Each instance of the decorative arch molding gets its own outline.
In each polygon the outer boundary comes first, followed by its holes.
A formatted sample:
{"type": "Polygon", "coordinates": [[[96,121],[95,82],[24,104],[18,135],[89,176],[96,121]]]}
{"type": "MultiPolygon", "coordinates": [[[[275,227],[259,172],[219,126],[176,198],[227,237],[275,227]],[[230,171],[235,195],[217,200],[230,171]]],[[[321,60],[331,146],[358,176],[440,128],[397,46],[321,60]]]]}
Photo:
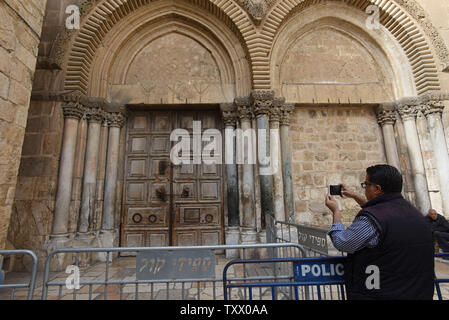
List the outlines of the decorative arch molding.
{"type": "MultiPolygon", "coordinates": [[[[421,22],[424,19],[415,19],[405,10],[393,1],[389,0],[343,0],[339,1],[319,0],[280,0],[269,12],[263,22],[263,35],[272,42],[283,24],[296,14],[309,7],[328,2],[343,3],[361,10],[364,12],[369,5],[375,5],[379,7],[380,11],[380,22],[394,37],[398,41],[409,60],[412,68],[417,92],[421,94],[429,91],[440,90],[440,85],[438,75],[438,70],[431,49],[425,36],[421,30],[420,25],[415,20],[419,21],[427,26],[426,31],[432,33],[431,39],[440,58],[444,69],[449,65],[449,60],[447,53],[447,49],[443,43],[436,30],[428,20],[421,22]]],[[[408,4],[407,8],[413,11],[415,16],[421,15],[423,11],[416,3],[412,5],[413,0],[400,0],[402,4],[408,4]]]]}
{"type": "MultiPolygon", "coordinates": [[[[390,101],[407,96],[413,96],[417,94],[416,87],[411,76],[412,70],[408,59],[399,44],[387,30],[383,29],[369,33],[364,26],[364,17],[354,8],[349,8],[341,3],[329,6],[310,7],[298,13],[281,26],[281,30],[275,37],[271,54],[272,86],[277,94],[288,97],[284,92],[286,83],[282,82],[282,70],[294,70],[295,63],[286,69],[284,61],[290,54],[291,47],[296,46],[307,38],[312,39],[315,32],[328,31],[336,35],[342,35],[344,39],[348,39],[360,53],[356,58],[363,56],[369,60],[362,63],[358,62],[361,68],[351,64],[353,59],[340,61],[339,65],[349,65],[350,79],[342,80],[350,83],[345,83],[344,87],[354,94],[343,93],[340,97],[328,91],[334,91],[339,81],[333,77],[338,76],[332,70],[344,71],[347,69],[331,69],[338,57],[332,58],[327,66],[327,61],[323,60],[329,79],[313,80],[329,95],[325,97],[320,96],[314,98],[316,102],[327,102],[329,97],[334,103],[339,100],[357,102],[361,100],[370,103],[378,103],[390,101]],[[358,73],[367,65],[371,65],[372,72],[358,73]],[[376,86],[367,91],[365,87],[368,83],[376,86]],[[355,74],[359,75],[363,78],[358,79],[355,74]],[[361,70],[354,73],[350,70],[361,70]],[[358,85],[363,85],[359,90],[358,85]],[[354,93],[358,92],[358,96],[354,93]]],[[[316,34],[315,38],[324,39],[325,44],[331,45],[333,37],[327,38],[316,34]]],[[[303,79],[307,85],[311,85],[307,75],[303,79]]],[[[321,68],[317,68],[312,72],[307,73],[311,75],[321,68]]],[[[315,62],[309,62],[305,64],[314,66],[315,62]]],[[[300,74],[300,71],[293,71],[292,74],[300,74]]],[[[325,52],[336,50],[327,48],[325,52]]],[[[295,80],[293,85],[301,85],[295,80]]],[[[309,53],[312,57],[316,55],[309,53]]],[[[344,47],[344,42],[340,44],[344,47]]],[[[307,86],[301,90],[306,90],[307,86]]]]}
{"type": "Polygon", "coordinates": [[[203,9],[223,23],[234,33],[252,62],[258,60],[258,40],[254,41],[256,30],[254,25],[245,10],[233,1],[225,0],[194,0],[176,1],[154,0],[89,0],[83,3],[81,10],[84,16],[80,30],[74,35],[66,33],[60,35],[53,50],[51,59],[67,71],[64,87],[67,90],[73,90],[85,93],[88,89],[89,77],[93,58],[103,39],[117,23],[140,8],[158,3],[165,6],[171,6],[174,11],[185,5],[203,9]],[[63,47],[70,47],[68,51],[63,47]]]}
{"type": "MultiPolygon", "coordinates": [[[[108,48],[99,48],[93,61],[88,91],[89,95],[110,98],[111,88],[128,85],[128,73],[136,58],[141,52],[155,41],[174,34],[179,35],[192,40],[209,52],[213,58],[219,71],[222,89],[227,88],[223,101],[233,101],[235,96],[248,94],[251,89],[251,84],[249,68],[243,49],[233,43],[230,35],[219,34],[220,30],[210,30],[197,22],[192,22],[188,16],[173,13],[167,8],[166,12],[158,11],[156,19],[143,12],[135,13],[126,20],[118,24],[107,36],[108,48]],[[129,22],[133,26],[133,30],[124,27],[129,22]],[[142,21],[140,16],[145,16],[150,21],[142,21]],[[228,41],[218,41],[218,37],[228,41]]],[[[114,101],[118,99],[124,103],[144,103],[128,100],[132,96],[119,98],[115,96],[114,101]]]]}

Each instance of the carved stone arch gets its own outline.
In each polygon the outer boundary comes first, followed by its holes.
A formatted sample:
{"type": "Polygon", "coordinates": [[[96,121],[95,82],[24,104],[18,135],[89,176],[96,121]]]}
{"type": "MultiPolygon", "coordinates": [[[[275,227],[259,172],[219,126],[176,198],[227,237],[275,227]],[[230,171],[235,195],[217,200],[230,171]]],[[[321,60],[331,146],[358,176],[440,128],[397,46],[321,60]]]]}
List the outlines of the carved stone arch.
{"type": "Polygon", "coordinates": [[[97,1],[89,0],[84,2],[81,8],[82,16],[81,28],[78,32],[68,31],[59,35],[53,48],[50,59],[60,66],[63,70],[67,70],[64,89],[74,91],[86,92],[88,88],[89,77],[92,60],[105,35],[120,21],[130,14],[143,7],[158,4],[171,6],[175,9],[183,5],[189,5],[199,11],[207,12],[219,22],[221,28],[225,27],[232,31],[249,58],[250,63],[255,59],[251,57],[257,56],[257,52],[251,44],[251,40],[256,33],[255,27],[245,10],[233,1],[209,0],[194,0],[176,1],[154,0],[103,0],[97,1]]]}
{"type": "MultiPolygon", "coordinates": [[[[99,48],[93,61],[88,91],[90,95],[103,97],[124,103],[157,103],[154,96],[148,102],[140,101],[139,86],[146,90],[143,86],[151,86],[160,87],[164,82],[164,74],[157,73],[154,79],[148,74],[141,73],[146,79],[136,79],[140,81],[130,81],[128,74],[131,67],[135,65],[136,56],[142,57],[142,52],[159,40],[159,45],[165,37],[179,35],[178,40],[193,42],[198,44],[199,51],[210,53],[212,58],[218,69],[221,83],[220,88],[223,94],[221,101],[233,101],[234,96],[247,94],[251,89],[250,73],[243,49],[237,45],[236,40],[226,33],[220,34],[220,30],[210,30],[210,26],[204,26],[199,22],[192,21],[188,12],[184,10],[174,13],[167,7],[164,9],[158,10],[154,17],[145,12],[140,12],[129,16],[126,21],[121,22],[109,33],[105,39],[108,44],[108,48],[99,48]],[[132,30],[126,27],[128,23],[133,26],[132,30]],[[140,80],[149,81],[152,83],[142,83],[140,80]],[[130,96],[128,92],[136,93],[130,96]]],[[[165,55],[158,54],[155,59],[165,60],[165,55]]],[[[190,99],[190,102],[204,102],[197,99],[194,101],[190,99]]],[[[146,69],[146,63],[142,68],[137,70],[146,69]]],[[[197,81],[192,76],[192,82],[197,81]]],[[[168,103],[164,98],[163,103],[168,103]]],[[[168,69],[164,73],[169,74],[168,69]]]]}
{"type": "Polygon", "coordinates": [[[431,23],[422,9],[414,0],[401,0],[397,1],[400,5],[391,0],[343,0],[339,1],[317,0],[281,0],[274,6],[266,16],[262,24],[263,28],[262,34],[268,39],[274,40],[282,25],[288,21],[294,15],[309,7],[325,3],[342,3],[361,10],[363,14],[369,5],[375,5],[379,7],[380,11],[380,24],[389,31],[400,44],[408,59],[412,68],[417,92],[419,94],[434,90],[439,90],[440,86],[438,74],[438,69],[435,62],[433,50],[440,59],[441,67],[444,71],[449,65],[449,57],[447,49],[438,33],[431,23]],[[430,38],[433,46],[431,47],[427,38],[430,38]]]}
{"type": "Polygon", "coordinates": [[[292,100],[292,95],[285,92],[288,88],[288,82],[292,82],[294,89],[299,92],[293,96],[302,96],[297,102],[312,102],[312,98],[317,102],[352,102],[377,103],[394,100],[406,96],[412,96],[417,94],[415,83],[411,76],[413,71],[407,57],[390,33],[383,29],[370,33],[365,27],[364,15],[354,8],[349,8],[340,2],[332,5],[322,5],[310,7],[299,12],[285,23],[281,27],[273,42],[273,49],[271,53],[271,64],[273,89],[279,94],[292,100]],[[310,48],[303,60],[301,70],[296,70],[294,61],[289,61],[288,72],[302,79],[297,81],[288,80],[285,76],[284,57],[291,55],[302,55],[296,50],[291,51],[292,46],[310,48]],[[331,52],[328,60],[319,53],[317,46],[304,42],[307,37],[311,39],[318,38],[328,47],[323,52],[331,52]],[[315,89],[315,82],[319,86],[322,92],[307,100],[301,91],[307,92],[307,86],[296,82],[308,83],[309,88],[315,89]],[[353,72],[350,77],[342,78],[334,72],[336,70],[353,72]],[[308,74],[317,74],[321,72],[323,76],[314,80],[309,79],[308,74]],[[342,47],[343,56],[334,53],[342,47]],[[349,53],[353,52],[350,58],[343,58],[349,53]],[[334,40],[338,45],[331,47],[334,40]],[[323,30],[328,30],[328,33],[319,33],[323,30]],[[311,60],[307,60],[307,56],[312,56],[311,60]],[[303,73],[308,67],[310,71],[303,73]],[[341,95],[333,91],[341,91],[341,95]],[[312,62],[316,58],[319,62],[312,62]]]}

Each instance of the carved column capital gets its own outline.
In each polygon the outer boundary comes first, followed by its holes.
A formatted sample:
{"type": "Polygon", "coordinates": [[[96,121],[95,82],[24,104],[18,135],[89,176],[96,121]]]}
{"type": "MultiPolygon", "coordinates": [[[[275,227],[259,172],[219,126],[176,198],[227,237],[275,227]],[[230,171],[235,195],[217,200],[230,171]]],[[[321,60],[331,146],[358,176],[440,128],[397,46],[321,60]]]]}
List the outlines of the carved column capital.
{"type": "Polygon", "coordinates": [[[111,127],[115,127],[122,128],[124,125],[126,120],[126,116],[124,113],[120,112],[111,112],[106,114],[106,120],[110,128],[111,127]]]}
{"type": "Polygon", "coordinates": [[[395,104],[391,103],[392,104],[383,104],[379,106],[376,110],[377,122],[378,120],[379,125],[383,127],[383,126],[388,124],[390,125],[394,125],[396,121],[396,115],[395,104]]]}
{"type": "Polygon", "coordinates": [[[251,121],[253,118],[253,110],[252,110],[249,97],[238,97],[235,99],[235,103],[237,107],[237,115],[240,120],[243,121],[248,120],[246,121],[251,121]]]}
{"type": "Polygon", "coordinates": [[[255,116],[268,115],[270,114],[270,110],[273,105],[273,102],[275,98],[274,95],[275,94],[273,90],[254,90],[251,94],[251,104],[252,104],[255,116]]]}
{"type": "Polygon", "coordinates": [[[225,125],[226,126],[231,126],[236,127],[236,123],[237,117],[236,107],[234,103],[225,103],[220,105],[220,107],[222,114],[223,121],[225,125]]]}
{"type": "Polygon", "coordinates": [[[397,110],[400,115],[402,120],[404,121],[411,120],[415,120],[419,111],[419,106],[415,105],[405,104],[401,104],[397,106],[397,110]]]}
{"type": "Polygon", "coordinates": [[[291,115],[292,115],[294,108],[294,104],[292,103],[285,103],[281,108],[282,112],[281,121],[281,125],[284,126],[290,126],[291,115]]]}
{"type": "Polygon", "coordinates": [[[106,105],[106,101],[104,99],[100,98],[95,98],[89,97],[88,100],[88,107],[86,111],[86,119],[90,122],[95,122],[95,123],[104,121],[106,117],[105,111],[104,110],[106,105]]]}
{"type": "Polygon", "coordinates": [[[65,118],[71,118],[79,120],[82,118],[86,110],[87,103],[87,99],[85,96],[81,95],[64,95],[59,97],[62,102],[62,106],[63,112],[65,118]]]}
{"type": "Polygon", "coordinates": [[[87,118],[88,122],[101,123],[105,120],[105,113],[102,109],[96,108],[88,108],[86,111],[86,120],[87,118]]]}
{"type": "Polygon", "coordinates": [[[442,101],[436,100],[433,100],[429,101],[422,106],[422,110],[425,116],[427,117],[430,115],[435,115],[433,114],[440,116],[442,115],[445,107],[442,101]]]}
{"type": "Polygon", "coordinates": [[[285,98],[283,97],[277,97],[273,99],[272,107],[270,109],[270,122],[280,122],[282,117],[282,108],[285,103],[285,98]]]}

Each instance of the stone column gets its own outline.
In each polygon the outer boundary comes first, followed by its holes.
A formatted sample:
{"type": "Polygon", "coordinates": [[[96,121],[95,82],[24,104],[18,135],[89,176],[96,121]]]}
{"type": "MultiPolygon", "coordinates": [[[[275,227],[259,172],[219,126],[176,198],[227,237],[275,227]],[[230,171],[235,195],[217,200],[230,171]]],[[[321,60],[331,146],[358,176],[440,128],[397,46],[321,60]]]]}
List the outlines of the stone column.
{"type": "Polygon", "coordinates": [[[403,123],[407,145],[408,153],[410,160],[415,189],[415,196],[418,208],[425,216],[430,208],[430,197],[428,191],[427,179],[426,178],[419,138],[416,125],[416,118],[418,111],[418,105],[413,101],[410,103],[402,103],[397,106],[397,109],[401,117],[403,123]]]}
{"type": "Polygon", "coordinates": [[[72,190],[72,182],[75,158],[75,152],[77,140],[77,135],[79,122],[85,111],[86,99],[80,96],[73,96],[69,97],[64,97],[63,107],[64,121],[64,129],[60,163],[59,167],[58,184],[55,203],[55,209],[52,230],[52,237],[64,236],[64,237],[68,236],[68,227],[70,206],[72,190]]]}
{"type": "Polygon", "coordinates": [[[424,105],[423,110],[425,117],[426,115],[427,120],[433,147],[434,155],[440,183],[440,192],[444,214],[445,216],[449,216],[449,157],[443,124],[442,120],[442,116],[444,108],[442,101],[431,100],[424,105]]]}
{"type": "Polygon", "coordinates": [[[294,104],[284,104],[281,109],[282,113],[280,127],[281,150],[282,164],[283,183],[284,191],[284,202],[286,217],[290,222],[294,222],[294,203],[293,188],[292,173],[291,154],[289,129],[290,127],[290,118],[294,108],[294,104]]]}
{"type": "Polygon", "coordinates": [[[123,113],[108,113],[107,118],[109,127],[108,144],[106,166],[104,198],[104,207],[102,223],[102,231],[109,230],[113,230],[115,226],[114,220],[115,214],[116,192],[118,169],[119,155],[120,133],[125,121],[125,117],[123,113]]]}
{"type": "Polygon", "coordinates": [[[96,192],[97,172],[98,161],[100,141],[101,127],[104,117],[104,113],[102,109],[100,109],[96,103],[92,103],[87,113],[88,127],[88,131],[84,171],[81,206],[78,224],[78,233],[88,233],[90,222],[95,209],[96,192]]]}
{"type": "Polygon", "coordinates": [[[384,141],[387,160],[388,164],[395,167],[401,172],[400,162],[396,142],[394,129],[394,125],[396,121],[396,113],[395,108],[393,104],[383,104],[376,110],[378,122],[382,129],[384,141]]]}
{"type": "MultiPolygon", "coordinates": [[[[106,120],[108,124],[108,139],[106,163],[105,179],[103,199],[103,212],[101,226],[101,230],[99,234],[100,247],[115,247],[116,240],[118,237],[115,220],[117,207],[116,207],[117,184],[120,144],[120,138],[121,128],[124,126],[126,118],[123,110],[120,112],[110,112],[106,114],[106,120]]],[[[105,261],[106,257],[105,255],[99,255],[100,261],[105,261]]]]}
{"type": "MultiPolygon", "coordinates": [[[[235,245],[239,243],[240,228],[239,205],[238,173],[237,164],[237,158],[236,154],[237,150],[236,141],[236,122],[237,118],[236,107],[233,103],[229,103],[220,105],[225,127],[225,155],[224,159],[226,168],[227,198],[228,221],[228,225],[226,229],[226,245],[235,245]]],[[[226,250],[226,255],[227,259],[233,259],[238,258],[238,250],[226,250]]]]}
{"type": "Polygon", "coordinates": [[[242,239],[242,243],[248,244],[252,243],[256,243],[256,224],[254,198],[254,174],[253,172],[255,160],[252,150],[253,133],[251,123],[253,116],[252,110],[249,99],[245,97],[236,98],[237,114],[241,124],[241,133],[239,138],[241,141],[241,150],[238,150],[238,159],[243,162],[243,185],[240,195],[242,199],[242,231],[241,235],[242,239]]]}
{"type": "Polygon", "coordinates": [[[273,185],[273,207],[275,219],[278,221],[286,221],[284,202],[283,176],[281,164],[282,161],[281,156],[280,124],[282,113],[282,107],[285,102],[285,98],[274,98],[273,105],[270,111],[270,150],[271,162],[273,185]]]}
{"type": "Polygon", "coordinates": [[[254,113],[256,117],[257,127],[257,156],[259,169],[259,173],[261,196],[261,213],[264,217],[267,214],[274,215],[273,190],[273,178],[270,157],[270,128],[269,121],[270,111],[273,105],[274,95],[274,91],[268,90],[254,90],[251,95],[251,99],[254,113]]]}

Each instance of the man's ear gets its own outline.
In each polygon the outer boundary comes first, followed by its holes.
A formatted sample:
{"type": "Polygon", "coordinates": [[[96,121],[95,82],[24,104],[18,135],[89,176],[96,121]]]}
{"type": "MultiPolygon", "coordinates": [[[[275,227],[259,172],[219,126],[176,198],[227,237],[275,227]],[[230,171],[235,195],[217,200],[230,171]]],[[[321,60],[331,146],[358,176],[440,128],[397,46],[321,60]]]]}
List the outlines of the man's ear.
{"type": "Polygon", "coordinates": [[[376,185],[376,190],[378,194],[383,194],[384,193],[381,186],[380,185],[376,185]]]}

